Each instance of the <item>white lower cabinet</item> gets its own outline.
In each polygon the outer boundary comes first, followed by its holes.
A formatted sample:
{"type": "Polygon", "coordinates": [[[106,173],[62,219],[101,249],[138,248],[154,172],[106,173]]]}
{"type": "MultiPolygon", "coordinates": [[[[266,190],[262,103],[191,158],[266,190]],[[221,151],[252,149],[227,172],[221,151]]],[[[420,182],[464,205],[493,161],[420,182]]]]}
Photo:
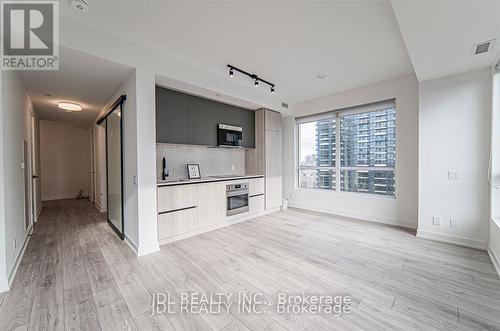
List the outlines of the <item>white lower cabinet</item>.
{"type": "Polygon", "coordinates": [[[198,229],[198,207],[193,207],[191,208],[175,211],[168,212],[158,215],[158,239],[161,241],[173,236],[178,235],[198,229]]]}
{"type": "Polygon", "coordinates": [[[178,239],[173,237],[178,236],[194,234],[210,230],[224,225],[224,223],[230,224],[246,218],[259,215],[265,210],[264,178],[252,178],[229,181],[163,186],[158,188],[158,238],[160,243],[172,241],[178,239]],[[226,216],[226,185],[238,183],[249,183],[249,212],[238,215],[226,216]]]}
{"type": "Polygon", "coordinates": [[[256,196],[253,196],[249,197],[249,208],[250,214],[258,214],[264,211],[265,207],[265,204],[264,195],[260,195],[256,196]]]}

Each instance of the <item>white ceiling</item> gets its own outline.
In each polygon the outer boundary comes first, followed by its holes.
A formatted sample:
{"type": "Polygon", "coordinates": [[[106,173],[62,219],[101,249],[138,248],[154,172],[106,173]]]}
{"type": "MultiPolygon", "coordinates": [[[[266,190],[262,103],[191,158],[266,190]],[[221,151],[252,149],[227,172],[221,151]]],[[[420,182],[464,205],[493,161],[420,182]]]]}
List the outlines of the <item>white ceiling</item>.
{"type": "Polygon", "coordinates": [[[500,0],[456,0],[422,1],[392,0],[392,4],[418,79],[422,81],[486,67],[492,65],[500,53],[500,0]],[[492,51],[476,56],[472,55],[472,45],[486,40],[497,39],[496,45],[492,51]]]}
{"type": "MultiPolygon", "coordinates": [[[[367,1],[203,1],[117,0],[95,1],[91,0],[89,12],[80,14],[71,8],[68,1],[61,1],[60,12],[65,16],[140,45],[185,61],[219,75],[227,74],[226,64],[232,64],[254,73],[276,84],[277,97],[292,103],[411,73],[413,69],[392,10],[389,0],[367,1]],[[328,77],[322,80],[316,78],[317,73],[326,73],[328,77]]],[[[252,88],[253,82],[243,77],[234,77],[252,88]]]]}
{"type": "Polygon", "coordinates": [[[19,71],[22,80],[32,100],[34,107],[37,111],[40,119],[71,123],[78,127],[87,128],[106,104],[122,83],[132,72],[131,68],[100,58],[66,48],[60,46],[60,62],[58,71],[19,71]],[[83,106],[83,110],[79,112],[67,113],[58,109],[57,104],[64,101],[69,102],[75,102],[83,106]]]}

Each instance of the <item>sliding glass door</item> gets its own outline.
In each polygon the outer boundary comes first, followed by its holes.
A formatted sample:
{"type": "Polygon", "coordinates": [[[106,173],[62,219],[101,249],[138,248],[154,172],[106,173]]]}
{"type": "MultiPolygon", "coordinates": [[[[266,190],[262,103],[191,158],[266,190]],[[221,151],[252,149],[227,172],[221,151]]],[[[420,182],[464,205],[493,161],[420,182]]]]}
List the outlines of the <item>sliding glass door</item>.
{"type": "Polygon", "coordinates": [[[107,189],[107,216],[108,222],[121,239],[124,239],[123,190],[123,127],[122,120],[123,102],[126,96],[122,96],[115,102],[110,111],[99,120],[98,124],[104,125],[106,130],[106,167],[107,189]]]}

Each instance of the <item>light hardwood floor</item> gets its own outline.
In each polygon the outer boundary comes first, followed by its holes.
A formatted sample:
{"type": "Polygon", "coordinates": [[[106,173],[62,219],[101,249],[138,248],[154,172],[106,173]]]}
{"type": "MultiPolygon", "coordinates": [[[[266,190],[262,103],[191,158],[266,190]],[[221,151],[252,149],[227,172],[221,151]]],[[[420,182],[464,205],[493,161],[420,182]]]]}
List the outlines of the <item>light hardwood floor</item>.
{"type": "Polygon", "coordinates": [[[56,330],[60,329],[89,330],[137,329],[148,330],[316,330],[459,329],[500,329],[500,281],[486,252],[419,239],[402,229],[290,209],[163,246],[160,252],[137,258],[124,242],[120,241],[107,224],[103,215],[99,214],[88,201],[64,200],[47,203],[36,226],[10,291],[0,297],[0,330],[24,329],[37,330],[56,330]],[[271,309],[264,314],[245,314],[234,311],[218,314],[160,314],[150,317],[153,292],[171,293],[176,300],[186,291],[263,293],[270,298],[278,292],[293,293],[307,292],[351,296],[353,301],[352,312],[339,317],[328,314],[279,314],[271,309]]]}

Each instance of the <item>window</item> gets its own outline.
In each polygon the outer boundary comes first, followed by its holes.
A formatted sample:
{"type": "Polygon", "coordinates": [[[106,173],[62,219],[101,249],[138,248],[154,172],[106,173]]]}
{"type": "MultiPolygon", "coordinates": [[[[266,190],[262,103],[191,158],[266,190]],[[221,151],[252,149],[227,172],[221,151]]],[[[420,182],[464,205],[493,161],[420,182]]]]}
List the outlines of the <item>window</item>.
{"type": "Polygon", "coordinates": [[[351,108],[344,110],[297,119],[299,164],[298,165],[298,183],[299,187],[351,192],[359,192],[391,196],[395,195],[395,102],[391,101],[351,108]]]}

